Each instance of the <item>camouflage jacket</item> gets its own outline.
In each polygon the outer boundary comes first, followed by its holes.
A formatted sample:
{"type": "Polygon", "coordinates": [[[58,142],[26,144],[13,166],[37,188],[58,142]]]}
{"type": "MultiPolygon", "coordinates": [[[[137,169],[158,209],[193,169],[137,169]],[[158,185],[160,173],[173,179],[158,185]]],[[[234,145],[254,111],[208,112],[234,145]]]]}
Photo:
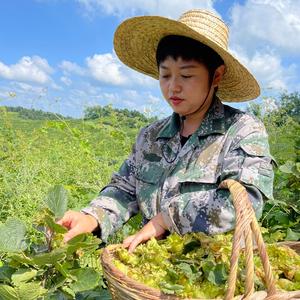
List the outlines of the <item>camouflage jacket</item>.
{"type": "Polygon", "coordinates": [[[225,232],[234,228],[235,216],[234,209],[229,191],[218,187],[221,181],[228,178],[237,179],[246,187],[257,216],[260,217],[263,205],[263,197],[272,198],[273,179],[272,160],[269,150],[267,134],[262,123],[250,115],[223,104],[217,98],[210,108],[201,125],[182,147],[180,141],[180,117],[174,113],[168,118],[154,122],[140,131],[130,156],[122,165],[118,173],[113,174],[111,181],[91,204],[82,211],[96,217],[100,226],[102,239],[106,241],[108,236],[123,225],[128,219],[140,210],[146,222],[160,212],[170,231],[175,231],[181,234],[194,231],[200,231],[210,234],[225,232]]]}

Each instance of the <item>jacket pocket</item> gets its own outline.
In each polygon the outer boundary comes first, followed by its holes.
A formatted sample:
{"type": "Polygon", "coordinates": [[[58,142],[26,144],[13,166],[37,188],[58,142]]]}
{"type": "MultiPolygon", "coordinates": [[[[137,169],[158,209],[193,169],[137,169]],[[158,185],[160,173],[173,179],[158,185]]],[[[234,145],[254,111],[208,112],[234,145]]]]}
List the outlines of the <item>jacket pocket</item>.
{"type": "Polygon", "coordinates": [[[213,166],[208,164],[208,165],[204,167],[196,165],[192,168],[187,169],[185,173],[178,176],[179,187],[180,189],[180,193],[184,193],[202,191],[206,191],[217,188],[219,183],[219,166],[213,166]]]}
{"type": "Polygon", "coordinates": [[[141,181],[144,183],[152,184],[155,185],[159,184],[164,172],[164,170],[160,164],[159,163],[149,162],[144,162],[143,165],[140,166],[137,171],[137,175],[136,176],[137,180],[141,181]]]}

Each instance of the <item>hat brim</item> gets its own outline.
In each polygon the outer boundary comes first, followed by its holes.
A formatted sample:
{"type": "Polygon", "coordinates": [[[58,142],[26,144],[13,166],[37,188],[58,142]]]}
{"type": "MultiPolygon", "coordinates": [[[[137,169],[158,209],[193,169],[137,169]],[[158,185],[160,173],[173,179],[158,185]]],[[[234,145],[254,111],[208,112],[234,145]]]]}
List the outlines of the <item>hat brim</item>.
{"type": "Polygon", "coordinates": [[[143,16],[128,19],[119,25],[114,36],[114,46],[116,54],[123,63],[133,69],[157,79],[159,76],[156,61],[156,51],[159,41],[164,37],[168,35],[180,35],[192,38],[208,46],[217,52],[221,56],[224,61],[226,69],[225,73],[218,87],[217,95],[221,100],[229,102],[239,102],[246,101],[257,98],[260,94],[260,87],[253,75],[232,55],[226,50],[205,36],[199,33],[183,23],[170,19],[158,16],[143,16]]]}

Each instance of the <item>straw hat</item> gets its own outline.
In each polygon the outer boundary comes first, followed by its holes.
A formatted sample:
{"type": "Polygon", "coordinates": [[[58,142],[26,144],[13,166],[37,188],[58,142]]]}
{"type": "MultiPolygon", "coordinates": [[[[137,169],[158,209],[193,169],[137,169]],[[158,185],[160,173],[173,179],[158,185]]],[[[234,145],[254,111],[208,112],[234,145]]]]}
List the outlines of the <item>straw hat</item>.
{"type": "Polygon", "coordinates": [[[154,78],[158,80],[158,70],[156,60],[156,51],[159,41],[164,37],[168,35],[179,35],[192,38],[210,47],[221,56],[225,63],[226,69],[223,79],[219,84],[217,95],[221,100],[232,102],[240,102],[250,100],[258,97],[260,93],[260,89],[256,80],[253,76],[233,55],[228,52],[228,28],[222,20],[210,12],[196,9],[185,12],[178,21],[158,16],[148,16],[134,17],[126,20],[120,24],[115,33],[114,40],[114,46],[116,53],[121,61],[131,68],[154,78]]]}

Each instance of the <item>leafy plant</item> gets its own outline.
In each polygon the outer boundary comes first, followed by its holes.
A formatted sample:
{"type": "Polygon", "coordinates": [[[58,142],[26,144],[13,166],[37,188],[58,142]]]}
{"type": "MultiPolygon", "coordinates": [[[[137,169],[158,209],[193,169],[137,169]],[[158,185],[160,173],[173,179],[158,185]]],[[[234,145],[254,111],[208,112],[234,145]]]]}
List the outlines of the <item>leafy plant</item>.
{"type": "Polygon", "coordinates": [[[291,240],[296,241],[300,240],[300,205],[299,201],[300,197],[300,163],[296,162],[288,161],[277,170],[277,175],[275,183],[276,187],[275,192],[275,200],[270,200],[266,203],[264,211],[264,216],[262,220],[262,225],[267,228],[269,228],[269,234],[264,237],[270,240],[280,237],[281,240],[291,240]],[[277,176],[279,172],[280,176],[277,176]]]}
{"type": "Polygon", "coordinates": [[[265,239],[272,240],[280,238],[283,240],[300,240],[300,187],[299,172],[300,156],[300,124],[299,113],[300,93],[293,93],[291,94],[282,94],[279,99],[267,98],[263,99],[261,104],[254,103],[250,104],[248,110],[263,121],[269,135],[269,141],[272,154],[275,158],[280,168],[275,168],[274,193],[274,199],[266,201],[261,222],[264,227],[268,228],[268,234],[265,234],[265,239]]]}
{"type": "Polygon", "coordinates": [[[26,242],[25,225],[17,219],[10,219],[0,227],[0,251],[2,259],[2,265],[0,268],[0,298],[12,300],[17,299],[27,300],[40,299],[101,299],[95,295],[100,295],[101,288],[105,287],[102,275],[102,270],[99,258],[102,250],[99,248],[100,240],[91,234],[82,234],[75,237],[67,243],[63,243],[63,234],[68,230],[55,222],[56,218],[65,212],[67,205],[67,193],[62,186],[55,186],[49,190],[45,203],[49,206],[40,212],[40,217],[36,221],[36,225],[45,237],[45,243],[31,247],[26,242]]]}

